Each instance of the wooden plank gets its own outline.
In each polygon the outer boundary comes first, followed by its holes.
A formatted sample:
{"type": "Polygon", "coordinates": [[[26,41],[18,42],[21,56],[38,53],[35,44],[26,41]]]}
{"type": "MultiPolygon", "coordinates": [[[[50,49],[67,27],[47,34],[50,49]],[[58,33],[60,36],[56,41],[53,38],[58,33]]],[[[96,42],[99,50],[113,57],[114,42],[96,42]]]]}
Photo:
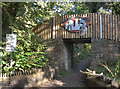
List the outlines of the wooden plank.
{"type": "MultiPolygon", "coordinates": [[[[68,38],[71,38],[71,34],[72,33],[68,32],[68,38]]],[[[69,19],[71,16],[72,15],[68,15],[69,19]]]]}
{"type": "Polygon", "coordinates": [[[107,39],[107,14],[105,14],[105,39],[107,39]]]}
{"type": "Polygon", "coordinates": [[[55,18],[55,39],[57,39],[57,15],[55,18]]]}
{"type": "MultiPolygon", "coordinates": [[[[66,32],[67,35],[67,38],[69,38],[69,32],[67,30],[67,34],[66,32]]],[[[65,16],[68,18],[69,18],[69,15],[65,16]]]]}
{"type": "MultiPolygon", "coordinates": [[[[87,32],[86,30],[85,34],[86,32],[85,37],[88,38],[88,28],[87,26],[87,32]]],[[[88,13],[86,15],[88,18],[88,13]]]]}
{"type": "MultiPolygon", "coordinates": [[[[87,30],[88,28],[87,33],[87,38],[91,37],[90,36],[89,32],[90,34],[90,27],[88,25],[87,30]]],[[[90,14],[88,14],[88,18],[91,19],[89,18],[90,14]]]]}
{"type": "Polygon", "coordinates": [[[109,17],[110,15],[108,13],[107,18],[108,23],[106,24],[108,24],[107,33],[107,39],[111,38],[110,37],[110,32],[109,25],[110,27],[109,21],[109,17]]]}
{"type": "Polygon", "coordinates": [[[117,41],[119,41],[119,16],[117,14],[117,41]]]}
{"type": "Polygon", "coordinates": [[[108,39],[108,14],[106,14],[106,39],[108,39]]]}
{"type": "Polygon", "coordinates": [[[99,22],[100,24],[99,17],[99,13],[97,13],[97,38],[101,37],[99,36],[100,32],[99,34],[100,30],[100,26],[99,22]]]}
{"type": "Polygon", "coordinates": [[[105,35],[104,32],[104,13],[102,16],[102,37],[103,39],[105,35]]]}
{"type": "Polygon", "coordinates": [[[95,13],[95,38],[97,38],[97,29],[98,31],[97,26],[98,28],[97,23],[97,13],[95,13]]]}
{"type": "Polygon", "coordinates": [[[109,21],[110,27],[109,25],[110,33],[110,41],[112,38],[112,15],[110,13],[109,21]]]}
{"type": "Polygon", "coordinates": [[[109,32],[108,34],[109,30],[108,32],[109,24],[109,18],[108,20],[109,16],[108,13],[106,18],[107,24],[107,32],[106,30],[107,34],[106,32],[107,36],[106,38],[108,39],[109,32]]]}
{"type": "Polygon", "coordinates": [[[117,32],[116,34],[117,30],[117,17],[116,14],[114,18],[116,19],[114,19],[115,23],[115,41],[117,41],[117,32]]]}
{"type": "Polygon", "coordinates": [[[117,41],[120,41],[120,14],[118,17],[118,38],[119,40],[117,41]]]}
{"type": "Polygon", "coordinates": [[[106,14],[104,14],[104,40],[106,37],[106,14]]]}
{"type": "Polygon", "coordinates": [[[58,26],[59,20],[59,16],[57,16],[56,21],[56,38],[57,40],[59,36],[58,31],[58,26]]]}
{"type": "Polygon", "coordinates": [[[113,40],[113,15],[111,15],[111,26],[112,38],[111,40],[113,40]]]}
{"type": "Polygon", "coordinates": [[[57,23],[56,25],[57,21],[57,19],[56,21],[57,17],[53,18],[55,19],[55,39],[57,39],[57,23]]]}
{"type": "Polygon", "coordinates": [[[62,38],[62,30],[63,26],[62,28],[60,24],[62,23],[62,16],[60,16],[60,18],[59,29],[60,38],[62,38]]]}
{"type": "Polygon", "coordinates": [[[53,39],[53,18],[51,18],[51,19],[50,23],[51,21],[50,25],[51,29],[50,27],[51,36],[51,39],[53,39]]]}
{"type": "MultiPolygon", "coordinates": [[[[64,28],[63,33],[64,36],[62,37],[65,38],[65,32],[66,34],[65,30],[66,31],[64,28]]],[[[63,22],[65,19],[65,14],[63,17],[63,22]]]]}
{"type": "MultiPolygon", "coordinates": [[[[89,33],[90,31],[89,35],[90,33],[90,38],[92,38],[92,24],[89,26],[90,30],[89,33]]],[[[90,13],[89,16],[89,18],[91,21],[92,22],[92,13],[90,13]]]]}
{"type": "MultiPolygon", "coordinates": [[[[62,28],[62,38],[64,38],[64,28],[62,28]]],[[[62,22],[64,20],[64,16],[62,16],[62,22]]]]}
{"type": "Polygon", "coordinates": [[[115,25],[114,18],[114,14],[113,16],[113,25],[112,23],[113,29],[113,39],[111,40],[115,40],[115,25]]]}
{"type": "Polygon", "coordinates": [[[95,38],[95,24],[96,26],[95,21],[95,13],[93,13],[93,19],[92,17],[93,21],[93,33],[92,31],[93,35],[93,38],[95,38]]]}
{"type": "MultiPolygon", "coordinates": [[[[61,38],[63,38],[63,29],[65,28],[61,27],[60,26],[61,34],[61,38]]],[[[61,24],[63,20],[63,16],[61,16],[61,24]]]]}

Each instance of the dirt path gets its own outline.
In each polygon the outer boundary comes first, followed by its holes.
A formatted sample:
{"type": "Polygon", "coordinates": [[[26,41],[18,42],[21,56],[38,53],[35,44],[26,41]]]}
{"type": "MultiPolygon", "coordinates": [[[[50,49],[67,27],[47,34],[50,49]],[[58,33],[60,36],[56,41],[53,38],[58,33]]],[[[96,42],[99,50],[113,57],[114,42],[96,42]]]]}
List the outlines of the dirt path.
{"type": "Polygon", "coordinates": [[[85,83],[85,77],[81,72],[80,74],[80,70],[86,71],[84,70],[89,66],[90,60],[89,62],[90,58],[86,58],[85,60],[80,61],[80,63],[78,63],[78,65],[74,68],[68,71],[69,73],[68,74],[63,76],[59,79],[54,80],[49,82],[47,82],[41,85],[41,87],[82,87],[86,86],[85,83]]]}

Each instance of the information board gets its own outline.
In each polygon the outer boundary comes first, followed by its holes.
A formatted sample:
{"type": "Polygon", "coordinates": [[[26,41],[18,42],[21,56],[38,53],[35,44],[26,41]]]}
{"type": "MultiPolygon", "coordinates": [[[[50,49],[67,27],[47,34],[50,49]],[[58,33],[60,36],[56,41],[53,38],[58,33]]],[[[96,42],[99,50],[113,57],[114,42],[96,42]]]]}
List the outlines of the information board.
{"type": "Polygon", "coordinates": [[[14,52],[15,47],[16,49],[17,39],[17,35],[15,34],[6,34],[6,44],[7,42],[6,47],[6,51],[9,52],[14,52]]]}

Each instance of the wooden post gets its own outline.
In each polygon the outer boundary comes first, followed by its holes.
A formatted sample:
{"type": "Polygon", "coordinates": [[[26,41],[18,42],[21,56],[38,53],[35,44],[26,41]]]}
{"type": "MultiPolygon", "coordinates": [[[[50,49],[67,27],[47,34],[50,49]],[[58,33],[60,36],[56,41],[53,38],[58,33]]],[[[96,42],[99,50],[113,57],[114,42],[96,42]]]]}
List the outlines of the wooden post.
{"type": "Polygon", "coordinates": [[[120,14],[118,17],[118,41],[120,41],[120,14]]]}
{"type": "Polygon", "coordinates": [[[52,39],[55,39],[55,18],[53,18],[53,26],[52,35],[52,39]]]}
{"type": "Polygon", "coordinates": [[[102,15],[100,13],[100,38],[102,38],[102,15]]]}
{"type": "MultiPolygon", "coordinates": [[[[2,42],[2,4],[0,4],[0,42],[2,42]]],[[[0,64],[0,72],[2,75],[2,62],[0,64]]],[[[2,61],[1,59],[3,58],[0,57],[0,61],[2,61]]],[[[0,52],[2,51],[1,49],[0,52]]],[[[1,43],[0,45],[1,47],[1,43]]]]}

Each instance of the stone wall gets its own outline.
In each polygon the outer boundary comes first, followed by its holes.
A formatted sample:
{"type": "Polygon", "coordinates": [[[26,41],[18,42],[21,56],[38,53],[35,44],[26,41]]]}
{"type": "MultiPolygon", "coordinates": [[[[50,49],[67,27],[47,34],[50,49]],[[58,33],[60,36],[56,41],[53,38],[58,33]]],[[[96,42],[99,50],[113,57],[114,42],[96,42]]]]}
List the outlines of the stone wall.
{"type": "Polygon", "coordinates": [[[61,70],[62,72],[65,68],[65,70],[69,70],[71,68],[71,64],[72,56],[71,58],[72,54],[72,44],[67,44],[61,39],[62,40],[58,40],[48,41],[46,44],[48,45],[48,49],[46,51],[48,54],[49,64],[51,67],[55,69],[55,71],[56,75],[61,73],[61,70]]]}
{"type": "Polygon", "coordinates": [[[54,40],[42,43],[45,44],[49,47],[44,51],[46,51],[48,55],[46,55],[48,58],[48,62],[49,60],[48,65],[50,66],[40,69],[38,69],[35,73],[28,75],[21,75],[17,76],[9,77],[3,81],[3,85],[8,86],[17,87],[15,86],[20,87],[18,86],[22,87],[20,86],[25,87],[32,87],[39,86],[41,84],[54,78],[61,74],[63,70],[69,70],[71,68],[72,52],[72,46],[73,48],[72,44],[68,44],[64,43],[62,39],[60,40],[54,40]]]}
{"type": "Polygon", "coordinates": [[[92,61],[91,66],[95,65],[97,61],[103,61],[107,59],[111,59],[116,60],[118,59],[118,42],[109,40],[101,39],[90,39],[92,40],[91,44],[92,48],[92,61]]]}

